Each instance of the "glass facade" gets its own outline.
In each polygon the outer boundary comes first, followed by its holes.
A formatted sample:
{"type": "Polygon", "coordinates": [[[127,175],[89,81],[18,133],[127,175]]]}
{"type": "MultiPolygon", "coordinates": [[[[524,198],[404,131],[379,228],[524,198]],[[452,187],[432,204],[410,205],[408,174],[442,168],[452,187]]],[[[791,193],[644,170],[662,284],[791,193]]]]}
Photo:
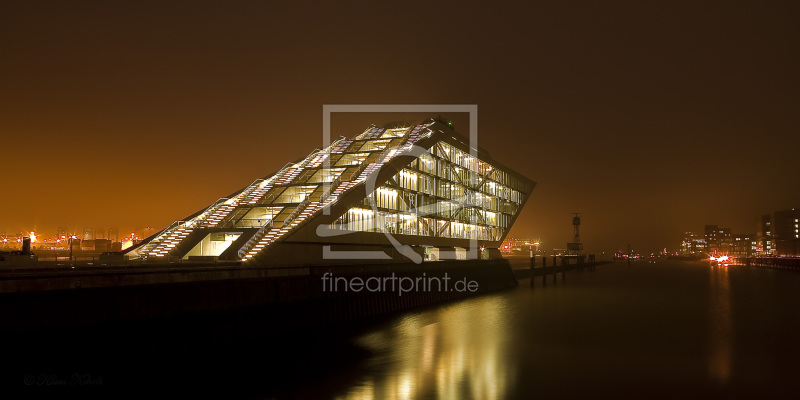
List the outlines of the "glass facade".
{"type": "MultiPolygon", "coordinates": [[[[168,256],[187,257],[191,255],[222,255],[248,261],[274,243],[291,235],[301,223],[318,217],[326,207],[335,208],[342,215],[330,217],[328,227],[341,232],[373,232],[433,238],[472,239],[495,242],[502,240],[534,184],[470,154],[467,145],[456,138],[457,134],[444,124],[432,121],[421,125],[386,129],[373,126],[351,139],[342,137],[324,149],[316,150],[298,163],[288,164],[273,175],[260,179],[231,196],[221,199],[187,219],[177,221],[134,250],[133,254],[143,258],[168,256]],[[336,204],[341,197],[359,185],[370,188],[367,197],[349,199],[347,204],[336,204]],[[388,165],[392,168],[390,177],[382,170],[388,165]],[[404,155],[405,166],[395,158],[404,155]]],[[[305,238],[324,242],[326,238],[305,238]]]]}
{"type": "Polygon", "coordinates": [[[421,154],[408,165],[369,195],[358,205],[350,209],[332,224],[330,228],[350,231],[377,232],[434,237],[500,241],[524,202],[525,182],[441,140],[427,152],[421,154]]]}

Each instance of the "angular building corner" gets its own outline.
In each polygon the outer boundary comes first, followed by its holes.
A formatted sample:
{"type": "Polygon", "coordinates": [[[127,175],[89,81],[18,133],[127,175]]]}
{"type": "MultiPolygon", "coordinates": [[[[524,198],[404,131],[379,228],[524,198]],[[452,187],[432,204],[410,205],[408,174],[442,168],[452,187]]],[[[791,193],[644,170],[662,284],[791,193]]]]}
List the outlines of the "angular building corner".
{"type": "Polygon", "coordinates": [[[373,126],[352,139],[340,138],[324,149],[316,150],[297,163],[290,163],[272,175],[257,180],[248,186],[173,224],[126,251],[130,258],[165,260],[240,260],[246,264],[276,266],[414,262],[469,258],[499,258],[499,247],[534,188],[535,183],[495,161],[482,149],[470,148],[468,141],[445,122],[430,120],[414,127],[380,128],[373,126]]]}

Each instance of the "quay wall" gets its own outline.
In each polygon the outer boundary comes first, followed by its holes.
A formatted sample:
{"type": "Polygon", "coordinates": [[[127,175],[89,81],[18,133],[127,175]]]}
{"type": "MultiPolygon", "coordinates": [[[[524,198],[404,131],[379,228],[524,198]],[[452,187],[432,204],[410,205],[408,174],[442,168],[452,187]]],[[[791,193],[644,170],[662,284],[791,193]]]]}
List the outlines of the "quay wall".
{"type": "Polygon", "coordinates": [[[34,335],[57,337],[64,335],[117,335],[129,339],[133,336],[164,335],[196,336],[201,333],[212,339],[217,335],[237,335],[246,330],[280,334],[320,328],[330,325],[516,287],[517,281],[507,260],[469,260],[408,264],[308,267],[284,269],[231,266],[218,269],[203,267],[159,270],[55,274],[45,277],[35,275],[0,279],[0,321],[0,335],[19,338],[34,335]],[[343,284],[334,289],[324,277],[345,279],[385,278],[383,290],[348,291],[343,284]],[[448,288],[435,284],[402,293],[389,287],[393,277],[396,283],[401,278],[419,279],[448,278],[448,288]],[[472,290],[457,290],[455,282],[467,282],[472,290]]]}
{"type": "Polygon", "coordinates": [[[783,269],[800,271],[800,257],[749,257],[738,261],[747,266],[766,268],[783,269]]]}

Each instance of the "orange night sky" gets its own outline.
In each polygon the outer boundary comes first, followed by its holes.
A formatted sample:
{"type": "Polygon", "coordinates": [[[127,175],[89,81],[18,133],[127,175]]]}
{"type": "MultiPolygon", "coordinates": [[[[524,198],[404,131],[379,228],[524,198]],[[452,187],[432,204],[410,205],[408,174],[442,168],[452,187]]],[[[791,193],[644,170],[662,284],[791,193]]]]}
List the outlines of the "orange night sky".
{"type": "MultiPolygon", "coordinates": [[[[300,2],[136,2],[125,5],[97,1],[0,4],[0,141],[3,173],[0,208],[0,235],[32,230],[51,236],[58,226],[119,228],[121,232],[164,227],[321,146],[322,104],[478,104],[478,141],[494,158],[539,183],[510,234],[543,239],[545,248],[561,247],[571,239],[571,212],[582,212],[582,236],[588,251],[610,251],[628,244],[646,251],[677,247],[682,231],[702,231],[704,223],[731,227],[734,232],[753,233],[758,215],[800,206],[798,151],[800,147],[800,3],[789,1],[743,2],[662,2],[618,1],[552,4],[432,2],[339,2],[311,7],[300,2]]],[[[420,123],[423,115],[335,115],[333,135],[353,136],[371,124],[407,119],[420,123]]],[[[453,119],[457,130],[468,133],[465,115],[442,115],[453,119]]]]}

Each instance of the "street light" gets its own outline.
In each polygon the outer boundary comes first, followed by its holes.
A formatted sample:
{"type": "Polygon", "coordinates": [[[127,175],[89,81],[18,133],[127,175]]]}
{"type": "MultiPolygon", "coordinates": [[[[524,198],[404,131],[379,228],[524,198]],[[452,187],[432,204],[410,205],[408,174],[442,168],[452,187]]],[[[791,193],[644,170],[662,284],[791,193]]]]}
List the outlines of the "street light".
{"type": "Polygon", "coordinates": [[[69,238],[69,251],[70,253],[69,258],[71,264],[73,260],[73,239],[75,239],[78,237],[74,235],[70,235],[69,238]]]}

